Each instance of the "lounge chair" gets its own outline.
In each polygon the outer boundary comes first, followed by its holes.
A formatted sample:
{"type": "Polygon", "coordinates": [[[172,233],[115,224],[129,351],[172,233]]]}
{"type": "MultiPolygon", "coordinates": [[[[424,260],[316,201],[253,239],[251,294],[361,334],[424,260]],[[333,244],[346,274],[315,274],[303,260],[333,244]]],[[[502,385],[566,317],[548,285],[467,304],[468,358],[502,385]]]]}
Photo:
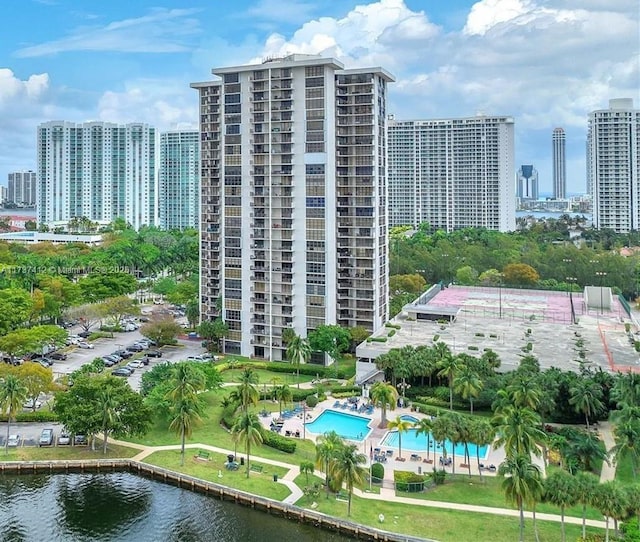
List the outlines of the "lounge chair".
{"type": "Polygon", "coordinates": [[[333,404],[333,408],[339,408],[341,405],[340,401],[335,401],[334,406],[333,404]]]}

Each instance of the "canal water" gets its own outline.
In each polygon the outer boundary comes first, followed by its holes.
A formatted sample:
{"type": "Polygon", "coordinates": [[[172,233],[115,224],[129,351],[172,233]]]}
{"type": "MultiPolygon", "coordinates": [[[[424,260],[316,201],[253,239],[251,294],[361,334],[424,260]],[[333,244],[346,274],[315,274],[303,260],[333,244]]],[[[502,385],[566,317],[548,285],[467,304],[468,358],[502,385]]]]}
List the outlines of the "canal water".
{"type": "Polygon", "coordinates": [[[300,524],[227,502],[124,472],[115,473],[30,475],[0,475],[0,541],[5,542],[40,542],[44,541],[85,542],[261,542],[346,542],[349,538],[309,526],[300,524]]]}

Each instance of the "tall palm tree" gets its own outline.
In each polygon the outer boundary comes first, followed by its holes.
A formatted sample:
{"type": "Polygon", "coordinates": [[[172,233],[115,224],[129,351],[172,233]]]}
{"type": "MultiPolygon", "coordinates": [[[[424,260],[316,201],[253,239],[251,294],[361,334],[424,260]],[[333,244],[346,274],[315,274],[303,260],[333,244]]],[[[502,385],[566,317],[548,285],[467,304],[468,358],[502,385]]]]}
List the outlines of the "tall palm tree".
{"type": "Polygon", "coordinates": [[[436,342],[434,348],[436,352],[438,372],[437,375],[440,377],[446,377],[448,381],[450,400],[450,410],[453,410],[453,379],[460,366],[458,358],[452,354],[448,346],[444,343],[440,342],[436,342]]]}
{"type": "Polygon", "coordinates": [[[454,391],[460,395],[464,400],[468,399],[470,403],[470,412],[473,413],[473,400],[478,396],[484,385],[477,372],[471,366],[465,365],[456,374],[453,381],[453,385],[454,391]]]}
{"type": "Polygon", "coordinates": [[[618,373],[615,382],[611,391],[611,399],[616,402],[618,408],[622,408],[625,405],[640,405],[640,374],[629,372],[627,373],[618,373]]]}
{"type": "Polygon", "coordinates": [[[582,504],[582,538],[586,541],[586,511],[587,505],[591,504],[595,490],[599,483],[597,477],[590,473],[586,472],[580,472],[575,475],[576,486],[575,491],[576,498],[578,503],[582,504]]]}
{"type": "Polygon", "coordinates": [[[348,494],[348,516],[350,516],[352,495],[354,485],[362,483],[366,474],[366,470],[363,465],[367,462],[366,456],[358,451],[357,445],[353,444],[346,444],[338,448],[334,459],[330,465],[331,475],[337,484],[341,486],[345,483],[348,494]]]}
{"type": "Polygon", "coordinates": [[[402,450],[401,446],[402,442],[402,434],[412,428],[413,423],[405,419],[400,416],[396,416],[396,418],[388,423],[388,429],[392,431],[395,430],[398,432],[399,454],[399,458],[402,459],[402,450]]]}
{"type": "Polygon", "coordinates": [[[587,428],[589,430],[589,416],[595,416],[604,409],[604,405],[602,401],[603,395],[601,386],[596,382],[591,379],[582,377],[576,380],[569,390],[570,395],[569,404],[573,405],[576,412],[584,414],[587,428]]]}
{"type": "Polygon", "coordinates": [[[519,510],[520,522],[520,534],[519,538],[520,542],[524,542],[524,504],[535,501],[537,495],[542,494],[542,479],[540,469],[532,463],[529,455],[517,454],[505,459],[500,465],[497,473],[504,478],[502,485],[507,500],[516,504],[519,510]]]}
{"type": "Polygon", "coordinates": [[[494,448],[504,446],[507,456],[524,455],[534,454],[539,457],[541,453],[538,446],[542,445],[546,439],[546,435],[540,428],[540,420],[538,415],[529,409],[524,407],[515,407],[511,406],[504,409],[494,416],[492,422],[496,428],[498,439],[494,442],[494,448]]]}
{"type": "Polygon", "coordinates": [[[186,438],[191,437],[193,426],[201,421],[201,417],[203,406],[203,401],[199,393],[204,390],[206,383],[204,375],[192,364],[183,362],[175,365],[170,380],[170,386],[166,396],[169,402],[170,422],[170,429],[180,435],[181,441],[181,465],[184,465],[186,438]]]}
{"type": "Polygon", "coordinates": [[[430,459],[430,448],[431,432],[433,425],[431,418],[421,418],[414,426],[417,435],[425,434],[426,438],[426,457],[427,463],[430,459]]]}
{"type": "Polygon", "coordinates": [[[561,538],[562,542],[566,542],[565,525],[565,513],[566,507],[574,506],[578,501],[576,478],[565,470],[555,470],[548,476],[544,482],[544,499],[549,502],[559,507],[561,511],[561,538]]]}
{"type": "Polygon", "coordinates": [[[107,454],[107,442],[108,432],[112,429],[114,424],[118,418],[118,403],[115,397],[112,395],[111,388],[107,387],[98,395],[98,405],[101,418],[101,428],[103,432],[103,453],[107,454]]]}
{"type": "Polygon", "coordinates": [[[264,441],[261,432],[262,427],[257,415],[253,412],[249,412],[245,411],[240,414],[233,426],[232,431],[232,437],[235,442],[244,442],[246,451],[246,477],[249,478],[250,470],[250,450],[252,444],[259,445],[264,441]]]}
{"type": "MultiPolygon", "coordinates": [[[[445,443],[449,433],[449,422],[447,418],[443,413],[435,418],[432,422],[432,427],[431,431],[435,442],[440,443],[439,445],[442,449],[442,458],[445,459],[447,458],[447,453],[445,443]]],[[[434,461],[435,459],[435,450],[434,452],[434,461]]]]}
{"type": "Polygon", "coordinates": [[[329,431],[319,437],[316,444],[316,466],[322,469],[325,473],[325,482],[327,497],[328,500],[330,485],[330,467],[331,463],[335,458],[338,450],[344,443],[343,439],[334,431],[329,431]]]}
{"type": "Polygon", "coordinates": [[[517,407],[525,407],[531,410],[536,411],[540,401],[541,391],[533,379],[523,376],[519,376],[508,386],[506,391],[511,399],[512,404],[517,407]]]}
{"type": "Polygon", "coordinates": [[[623,489],[616,480],[602,483],[597,486],[593,495],[592,503],[605,517],[606,524],[605,535],[605,542],[609,542],[609,519],[614,518],[614,530],[617,531],[617,522],[626,516],[627,510],[626,495],[623,489]]]}
{"type": "Polygon", "coordinates": [[[16,375],[8,374],[0,382],[0,412],[7,412],[7,433],[5,443],[5,453],[8,453],[8,442],[10,434],[11,421],[22,406],[28,394],[27,388],[16,375]]]}
{"type": "Polygon", "coordinates": [[[302,337],[296,334],[289,342],[287,347],[286,354],[287,359],[296,367],[297,377],[297,386],[300,387],[299,375],[300,365],[302,363],[307,363],[311,356],[311,348],[308,339],[302,337]]]}
{"type": "Polygon", "coordinates": [[[282,405],[284,402],[285,406],[287,402],[291,402],[293,398],[292,392],[288,385],[282,385],[274,388],[274,392],[275,396],[278,401],[279,405],[279,414],[282,415],[282,405]]]}
{"type": "Polygon", "coordinates": [[[242,411],[246,413],[249,407],[257,405],[259,400],[259,392],[256,386],[258,383],[258,375],[250,368],[245,368],[241,374],[239,384],[233,397],[239,401],[242,411]]]}
{"type": "Polygon", "coordinates": [[[630,458],[633,477],[634,481],[636,480],[638,467],[640,460],[640,419],[636,418],[627,420],[617,423],[613,430],[615,445],[611,451],[616,463],[618,463],[626,457],[630,458]]]}
{"type": "Polygon", "coordinates": [[[386,414],[388,405],[391,410],[395,409],[398,396],[397,390],[392,385],[385,382],[377,382],[371,387],[370,394],[370,398],[373,403],[381,408],[381,420],[380,427],[384,428],[387,424],[386,414]]]}
{"type": "Polygon", "coordinates": [[[476,457],[478,470],[480,478],[482,479],[482,469],[480,469],[480,462],[479,451],[481,447],[488,446],[492,444],[495,438],[496,432],[490,421],[483,419],[477,419],[472,423],[471,435],[472,441],[476,446],[476,457]]]}

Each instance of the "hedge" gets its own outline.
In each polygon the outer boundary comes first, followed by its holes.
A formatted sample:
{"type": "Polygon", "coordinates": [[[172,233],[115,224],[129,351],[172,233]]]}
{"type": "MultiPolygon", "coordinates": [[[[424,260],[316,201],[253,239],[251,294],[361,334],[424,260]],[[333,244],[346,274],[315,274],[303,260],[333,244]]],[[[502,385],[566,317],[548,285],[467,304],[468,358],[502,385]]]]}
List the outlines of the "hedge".
{"type": "Polygon", "coordinates": [[[392,337],[396,334],[396,330],[394,329],[390,329],[392,330],[388,331],[387,335],[388,337],[392,337]]]}
{"type": "Polygon", "coordinates": [[[382,483],[384,476],[384,466],[380,463],[374,463],[371,467],[371,476],[373,483],[382,483]]]}
{"type": "Polygon", "coordinates": [[[394,474],[395,485],[397,491],[414,492],[420,492],[424,490],[424,477],[413,472],[401,471],[395,471],[394,474]]]}
{"type": "Polygon", "coordinates": [[[393,324],[389,322],[387,322],[386,324],[385,322],[385,327],[394,329],[399,330],[401,329],[401,326],[396,324],[393,324]]]}
{"type": "Polygon", "coordinates": [[[367,338],[367,342],[377,342],[382,343],[387,342],[387,337],[373,337],[368,339],[367,338]]]}
{"type": "Polygon", "coordinates": [[[296,449],[297,444],[294,439],[288,438],[267,429],[263,429],[261,432],[264,444],[275,449],[288,453],[294,453],[296,449]]]}
{"type": "MultiPolygon", "coordinates": [[[[58,422],[58,417],[55,412],[50,411],[42,410],[44,411],[26,412],[20,412],[15,414],[13,421],[18,422],[58,422]]],[[[4,413],[0,415],[0,422],[7,422],[8,415],[4,413]]]]}

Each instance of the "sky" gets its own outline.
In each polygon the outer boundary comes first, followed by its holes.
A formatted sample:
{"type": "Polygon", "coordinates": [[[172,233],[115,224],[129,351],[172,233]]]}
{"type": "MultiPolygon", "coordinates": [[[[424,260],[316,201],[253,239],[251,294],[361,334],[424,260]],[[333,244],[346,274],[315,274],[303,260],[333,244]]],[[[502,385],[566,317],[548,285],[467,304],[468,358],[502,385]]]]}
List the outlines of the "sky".
{"type": "Polygon", "coordinates": [[[553,127],[566,129],[568,193],[582,193],[585,189],[585,146],[588,112],[607,108],[610,98],[630,97],[640,109],[640,11],[637,0],[115,0],[91,3],[84,0],[1,0],[0,9],[3,31],[0,41],[0,183],[6,184],[8,172],[36,168],[36,131],[38,124],[51,120],[127,122],[148,122],[159,130],[197,128],[197,94],[188,84],[212,79],[211,68],[258,62],[266,57],[305,52],[338,58],[348,67],[382,66],[397,78],[389,87],[387,111],[399,119],[423,119],[473,116],[480,113],[515,117],[516,165],[533,164],[539,171],[541,192],[551,192],[551,140],[553,127]]]}

